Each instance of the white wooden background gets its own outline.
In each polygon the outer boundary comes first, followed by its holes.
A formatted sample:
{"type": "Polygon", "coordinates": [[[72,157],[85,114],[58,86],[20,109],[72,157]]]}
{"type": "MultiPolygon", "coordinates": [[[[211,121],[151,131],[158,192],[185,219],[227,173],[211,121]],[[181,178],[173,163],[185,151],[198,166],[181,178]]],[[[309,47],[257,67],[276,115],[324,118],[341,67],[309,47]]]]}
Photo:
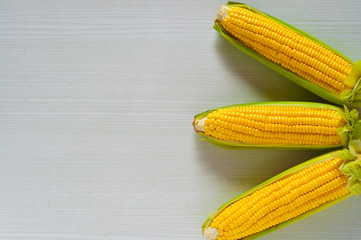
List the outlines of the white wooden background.
{"type": "MultiPolygon", "coordinates": [[[[307,159],[319,155],[322,151],[233,151],[220,149],[204,141],[199,141],[191,126],[194,115],[210,108],[238,103],[279,100],[322,101],[234,48],[212,29],[214,18],[223,1],[194,1],[100,0],[94,1],[76,0],[56,1],[0,0],[0,232],[0,240],[81,240],[202,239],[201,226],[207,215],[228,200],[278,173],[307,159]]],[[[361,1],[295,1],[254,0],[247,3],[300,28],[329,44],[354,60],[361,58],[361,1]]],[[[298,223],[268,235],[262,239],[361,239],[361,198],[354,197],[298,223]]]]}

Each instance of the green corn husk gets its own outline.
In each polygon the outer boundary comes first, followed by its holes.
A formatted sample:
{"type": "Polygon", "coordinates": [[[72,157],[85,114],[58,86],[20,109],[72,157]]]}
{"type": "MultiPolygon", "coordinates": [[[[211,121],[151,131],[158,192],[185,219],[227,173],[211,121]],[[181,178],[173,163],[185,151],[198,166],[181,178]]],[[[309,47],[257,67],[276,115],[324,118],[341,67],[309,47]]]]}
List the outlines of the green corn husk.
{"type": "Polygon", "coordinates": [[[344,118],[345,122],[344,126],[337,129],[337,131],[341,139],[341,143],[337,145],[303,145],[269,144],[252,144],[232,141],[228,141],[220,140],[210,136],[205,135],[204,132],[199,131],[195,130],[198,134],[202,136],[201,140],[206,140],[211,143],[219,147],[230,149],[292,149],[296,150],[309,149],[320,149],[331,148],[344,147],[348,146],[350,140],[357,139],[361,139],[361,119],[359,119],[359,115],[358,111],[354,109],[350,111],[345,105],[343,109],[339,107],[327,104],[320,103],[304,102],[263,102],[259,103],[251,103],[234,105],[217,108],[204,112],[199,114],[194,117],[193,125],[195,126],[197,121],[204,118],[210,113],[217,110],[236,107],[245,106],[292,106],[312,108],[332,109],[340,112],[340,115],[344,118]]]}
{"type": "Polygon", "coordinates": [[[311,82],[284,68],[280,65],[269,60],[263,56],[234,38],[227,32],[223,28],[217,19],[214,25],[214,29],[240,50],[250,56],[284,76],[299,85],[321,97],[338,105],[346,105],[355,108],[361,107],[361,59],[356,64],[350,59],[334,49],[312,36],[280,20],[260,11],[245,4],[231,1],[225,5],[229,7],[236,7],[245,8],[265,17],[273,20],[280,24],[309,39],[314,41],[350,62],[353,66],[351,72],[345,82],[346,85],[352,88],[351,90],[345,90],[338,94],[325,89],[311,82]]]}
{"type": "Polygon", "coordinates": [[[202,226],[203,232],[209,227],[215,217],[218,215],[231,204],[249,195],[265,186],[266,186],[288,176],[318,163],[332,159],[339,158],[344,161],[340,168],[341,172],[349,177],[347,188],[349,189],[350,193],[342,197],[332,200],[289,220],[276,225],[258,233],[248,236],[241,239],[254,239],[265,235],[276,230],[284,227],[305,218],[331,206],[353,195],[359,195],[361,192],[361,159],[351,153],[360,150],[361,143],[359,140],[355,140],[356,144],[350,143],[352,150],[345,149],[328,153],[312,159],[300,164],[281,173],[257,186],[245,192],[221,206],[217,211],[209,215],[207,219],[202,226]]]}

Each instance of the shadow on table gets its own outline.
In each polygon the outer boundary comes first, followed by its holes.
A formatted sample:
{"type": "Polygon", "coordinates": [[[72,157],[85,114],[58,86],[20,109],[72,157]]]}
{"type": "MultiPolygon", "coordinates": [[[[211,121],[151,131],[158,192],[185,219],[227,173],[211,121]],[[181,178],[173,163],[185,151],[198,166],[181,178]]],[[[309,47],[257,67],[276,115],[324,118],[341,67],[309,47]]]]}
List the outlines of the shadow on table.
{"type": "Polygon", "coordinates": [[[294,166],[312,158],[333,150],[251,150],[232,150],[220,148],[206,141],[199,141],[200,136],[195,136],[195,141],[196,151],[198,154],[198,159],[204,167],[207,172],[214,175],[221,180],[229,183],[238,185],[241,183],[252,187],[294,166]]]}

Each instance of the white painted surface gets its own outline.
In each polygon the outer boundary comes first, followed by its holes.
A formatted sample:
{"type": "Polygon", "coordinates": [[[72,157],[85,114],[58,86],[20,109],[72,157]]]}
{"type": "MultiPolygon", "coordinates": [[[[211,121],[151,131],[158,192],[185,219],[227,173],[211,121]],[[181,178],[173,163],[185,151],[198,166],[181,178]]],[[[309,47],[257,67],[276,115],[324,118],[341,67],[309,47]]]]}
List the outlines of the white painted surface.
{"type": "MultiPolygon", "coordinates": [[[[217,148],[198,139],[191,126],[193,115],[214,107],[246,102],[281,100],[321,100],[235,49],[211,28],[222,1],[79,1],[1,1],[0,7],[0,240],[13,240],[81,240],[202,239],[201,226],[207,215],[231,198],[282,171],[294,165],[321,153],[316,151],[231,151],[217,148]]],[[[355,60],[361,57],[361,1],[255,1],[247,3],[296,26],[317,37],[355,60]]],[[[268,235],[262,239],[361,239],[361,211],[360,198],[355,197],[293,225],[268,235]]]]}

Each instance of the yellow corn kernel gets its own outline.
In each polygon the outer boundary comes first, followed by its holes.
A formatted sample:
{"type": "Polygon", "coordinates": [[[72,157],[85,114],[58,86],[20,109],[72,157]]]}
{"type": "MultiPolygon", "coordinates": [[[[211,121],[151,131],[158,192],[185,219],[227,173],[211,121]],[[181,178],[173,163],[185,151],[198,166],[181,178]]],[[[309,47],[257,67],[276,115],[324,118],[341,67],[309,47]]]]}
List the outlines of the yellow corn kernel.
{"type": "Polygon", "coordinates": [[[348,179],[339,169],[344,160],[339,158],[334,158],[313,165],[263,187],[249,195],[242,198],[231,204],[221,211],[212,221],[208,227],[202,233],[210,240],[233,240],[240,239],[259,232],[298,216],[329,201],[339,198],[350,193],[347,184],[348,179]]]}
{"type": "Polygon", "coordinates": [[[257,105],[255,106],[242,106],[226,108],[213,111],[208,114],[204,118],[195,120],[195,127],[207,136],[220,140],[249,144],[274,144],[297,145],[340,145],[342,140],[338,132],[339,128],[345,125],[345,121],[342,117],[339,111],[333,109],[304,107],[298,106],[287,106],[257,105]]]}
{"type": "Polygon", "coordinates": [[[344,83],[351,71],[352,64],[323,46],[301,35],[273,20],[256,13],[248,9],[240,7],[227,7],[223,6],[220,11],[217,19],[225,30],[233,37],[268,59],[278,64],[292,72],[334,93],[338,94],[344,90],[352,88],[344,84],[344,83]]]}

